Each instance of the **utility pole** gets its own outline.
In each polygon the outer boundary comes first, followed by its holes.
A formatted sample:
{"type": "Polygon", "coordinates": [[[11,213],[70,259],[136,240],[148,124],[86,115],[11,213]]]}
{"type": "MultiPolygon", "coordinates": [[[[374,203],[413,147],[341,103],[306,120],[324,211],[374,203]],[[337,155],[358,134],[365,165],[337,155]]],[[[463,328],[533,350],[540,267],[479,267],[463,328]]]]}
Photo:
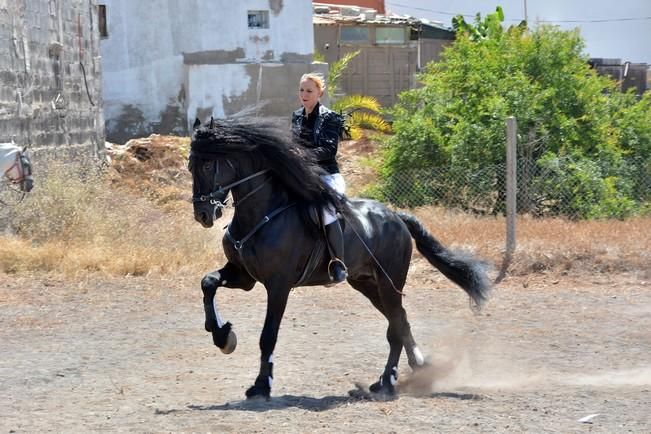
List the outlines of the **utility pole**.
{"type": "Polygon", "coordinates": [[[524,2],[524,19],[527,24],[527,27],[529,27],[528,17],[527,6],[527,0],[523,0],[524,2]]]}

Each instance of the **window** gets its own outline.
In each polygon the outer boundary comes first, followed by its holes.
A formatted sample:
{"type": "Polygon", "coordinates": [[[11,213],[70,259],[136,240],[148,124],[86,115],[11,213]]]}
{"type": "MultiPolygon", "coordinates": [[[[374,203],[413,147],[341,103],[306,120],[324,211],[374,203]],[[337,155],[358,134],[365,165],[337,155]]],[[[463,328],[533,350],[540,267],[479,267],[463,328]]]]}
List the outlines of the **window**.
{"type": "Polygon", "coordinates": [[[108,32],[106,12],[106,5],[101,5],[101,4],[97,6],[98,14],[98,21],[99,33],[101,38],[108,38],[108,32]]]}
{"type": "Polygon", "coordinates": [[[253,29],[265,29],[269,28],[269,12],[266,10],[251,10],[247,12],[248,18],[248,28],[253,29]]]}
{"type": "Polygon", "coordinates": [[[376,27],[376,44],[404,44],[406,40],[406,35],[405,28],[401,27],[376,27]]]}
{"type": "Polygon", "coordinates": [[[369,38],[369,34],[368,27],[364,27],[342,26],[340,34],[340,41],[346,43],[361,43],[368,42],[369,38]]]}

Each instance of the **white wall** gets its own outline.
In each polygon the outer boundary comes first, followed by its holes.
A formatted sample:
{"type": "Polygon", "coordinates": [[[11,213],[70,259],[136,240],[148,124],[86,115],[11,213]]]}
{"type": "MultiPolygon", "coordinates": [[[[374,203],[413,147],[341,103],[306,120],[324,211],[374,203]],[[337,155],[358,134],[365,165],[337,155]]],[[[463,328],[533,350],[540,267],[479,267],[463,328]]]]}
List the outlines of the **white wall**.
{"type": "Polygon", "coordinates": [[[239,98],[242,106],[256,91],[251,92],[250,86],[257,85],[257,77],[250,77],[254,70],[246,67],[253,64],[298,62],[308,64],[313,51],[312,0],[151,0],[145,1],[123,0],[104,0],[107,10],[108,38],[101,40],[105,118],[110,129],[116,126],[127,104],[138,108],[148,123],[155,123],[160,119],[162,111],[175,104],[188,108],[186,117],[193,120],[197,109],[211,109],[216,117],[228,115],[228,102],[239,98]],[[269,10],[269,29],[248,29],[247,10],[269,10]]]}

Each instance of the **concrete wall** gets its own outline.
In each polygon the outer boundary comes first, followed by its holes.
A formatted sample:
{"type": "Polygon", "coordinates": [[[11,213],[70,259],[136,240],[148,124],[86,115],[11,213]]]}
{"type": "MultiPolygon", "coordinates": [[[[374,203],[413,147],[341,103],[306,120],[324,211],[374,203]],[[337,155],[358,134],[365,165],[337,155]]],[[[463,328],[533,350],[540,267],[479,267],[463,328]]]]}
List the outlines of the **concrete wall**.
{"type": "MultiPolygon", "coordinates": [[[[379,45],[374,42],[377,28],[385,25],[370,23],[366,24],[358,23],[358,27],[368,27],[369,41],[353,43],[340,41],[340,28],[344,24],[321,24],[314,24],[315,45],[324,58],[325,62],[332,63],[343,58],[348,52],[361,51],[349,64],[347,69],[341,74],[339,93],[348,95],[359,94],[375,97],[385,108],[396,103],[401,92],[419,86],[415,74],[430,61],[437,61],[446,45],[451,43],[451,39],[438,39],[422,38],[418,40],[407,40],[404,44],[388,45],[379,45]]],[[[442,31],[440,36],[450,38],[450,32],[442,31]]],[[[405,32],[410,29],[405,25],[405,32]]]]}
{"type": "Polygon", "coordinates": [[[325,67],[311,64],[313,50],[312,7],[311,0],[150,0],[146,2],[127,0],[107,0],[108,37],[101,41],[104,88],[104,105],[108,140],[120,143],[132,137],[154,132],[186,134],[195,117],[206,118],[210,116],[226,117],[253,106],[259,115],[287,116],[298,105],[297,88],[300,75],[311,70],[325,67]],[[268,28],[249,28],[248,11],[268,11],[268,28]]]}
{"type": "Polygon", "coordinates": [[[12,0],[0,2],[0,142],[14,140],[17,144],[30,146],[35,162],[39,159],[40,151],[45,150],[51,153],[96,155],[102,152],[104,145],[104,124],[101,108],[101,73],[99,57],[99,43],[95,0],[12,0]]]}

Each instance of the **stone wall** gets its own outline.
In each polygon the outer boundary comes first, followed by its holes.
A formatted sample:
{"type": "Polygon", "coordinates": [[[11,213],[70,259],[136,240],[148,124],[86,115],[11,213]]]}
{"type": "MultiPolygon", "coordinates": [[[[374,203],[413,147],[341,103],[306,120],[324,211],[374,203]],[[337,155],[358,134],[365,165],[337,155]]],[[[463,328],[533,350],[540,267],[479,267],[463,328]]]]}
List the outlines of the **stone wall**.
{"type": "Polygon", "coordinates": [[[104,151],[104,124],[102,112],[101,79],[97,7],[95,0],[12,0],[0,2],[0,141],[5,142],[13,139],[17,144],[30,146],[34,161],[43,153],[51,154],[97,156],[104,151]]]}

